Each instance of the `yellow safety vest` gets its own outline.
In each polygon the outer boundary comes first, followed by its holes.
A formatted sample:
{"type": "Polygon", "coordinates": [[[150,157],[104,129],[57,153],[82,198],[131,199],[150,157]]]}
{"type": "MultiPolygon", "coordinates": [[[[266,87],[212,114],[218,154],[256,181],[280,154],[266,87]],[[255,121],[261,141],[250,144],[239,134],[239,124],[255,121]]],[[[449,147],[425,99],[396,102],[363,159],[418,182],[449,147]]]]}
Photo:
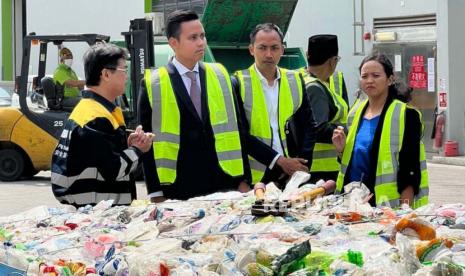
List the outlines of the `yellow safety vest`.
{"type": "MultiPolygon", "coordinates": [[[[310,172],[334,172],[339,171],[340,166],[337,160],[337,153],[333,144],[331,143],[316,143],[314,148],[313,155],[313,160],[310,172]]],[[[328,122],[344,126],[347,122],[348,110],[348,106],[342,96],[342,78],[342,74],[337,74],[340,81],[340,85],[332,87],[337,87],[341,88],[338,90],[341,94],[338,94],[329,88],[328,84],[318,79],[313,77],[309,74],[305,72],[304,79],[306,86],[310,85],[311,83],[318,82],[323,86],[327,88],[337,109],[338,110],[333,118],[328,122]]]]}
{"type": "Polygon", "coordinates": [[[351,125],[356,112],[362,103],[367,99],[367,95],[362,91],[360,91],[361,94],[357,95],[357,97],[352,105],[349,110],[347,122],[348,127],[350,125],[351,125]]]}
{"type": "Polygon", "coordinates": [[[335,71],[330,77],[329,80],[329,87],[332,92],[341,97],[343,97],[343,82],[344,78],[343,77],[343,73],[339,71],[335,71]]]}
{"type": "MultiPolygon", "coordinates": [[[[145,77],[148,96],[152,109],[152,129],[158,139],[152,144],[159,178],[161,185],[171,185],[176,180],[176,168],[180,143],[180,112],[168,72],[165,66],[155,70],[147,69],[145,73],[145,77]]],[[[214,135],[216,151],[220,166],[224,172],[232,176],[238,176],[244,173],[241,147],[230,79],[226,70],[221,64],[213,63],[202,63],[205,65],[207,100],[210,119],[214,135]]]]}
{"type": "MultiPolygon", "coordinates": [[[[330,90],[331,91],[335,93],[341,97],[343,97],[343,82],[344,78],[343,77],[343,73],[340,71],[335,71],[330,77],[328,81],[329,81],[329,86],[328,86],[330,90]]],[[[305,66],[297,70],[302,74],[302,75],[306,84],[309,79],[308,79],[310,76],[305,66]]]]}
{"type": "MultiPolygon", "coordinates": [[[[267,105],[258,73],[255,69],[254,64],[247,69],[235,72],[240,82],[240,93],[244,104],[244,108],[250,128],[250,134],[269,146],[272,146],[272,135],[269,117],[267,109],[267,105]]],[[[288,156],[285,128],[286,123],[289,119],[298,109],[301,105],[303,92],[301,79],[298,72],[296,71],[279,68],[281,77],[280,81],[278,103],[278,121],[280,137],[285,155],[288,156]]],[[[251,169],[253,183],[259,182],[263,177],[266,166],[249,156],[249,161],[251,169]]]]}
{"type": "MultiPolygon", "coordinates": [[[[399,166],[399,153],[402,147],[403,138],[405,127],[405,116],[406,108],[413,108],[398,100],[394,100],[387,109],[383,124],[376,170],[375,191],[376,205],[387,205],[393,208],[399,206],[400,195],[397,190],[397,174],[399,166]]],[[[351,159],[357,132],[364,108],[369,100],[365,100],[357,110],[352,124],[349,128],[349,132],[346,140],[346,144],[341,161],[341,169],[338,176],[337,183],[337,191],[341,192],[344,184],[344,180],[348,165],[351,159]]],[[[426,156],[423,142],[420,142],[420,163],[421,175],[420,190],[414,199],[413,207],[416,208],[427,204],[429,191],[428,184],[428,176],[426,162],[426,156]]]]}

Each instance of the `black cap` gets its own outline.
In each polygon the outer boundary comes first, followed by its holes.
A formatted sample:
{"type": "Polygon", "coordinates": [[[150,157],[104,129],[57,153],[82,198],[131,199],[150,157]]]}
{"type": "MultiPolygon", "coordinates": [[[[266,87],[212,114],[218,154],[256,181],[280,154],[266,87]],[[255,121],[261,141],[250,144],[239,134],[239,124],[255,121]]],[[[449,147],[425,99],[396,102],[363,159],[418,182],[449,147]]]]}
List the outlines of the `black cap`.
{"type": "Polygon", "coordinates": [[[317,35],[311,36],[308,40],[308,50],[307,48],[308,56],[308,61],[309,65],[320,65],[327,61],[330,58],[338,55],[338,43],[336,35],[326,34],[317,35]]]}

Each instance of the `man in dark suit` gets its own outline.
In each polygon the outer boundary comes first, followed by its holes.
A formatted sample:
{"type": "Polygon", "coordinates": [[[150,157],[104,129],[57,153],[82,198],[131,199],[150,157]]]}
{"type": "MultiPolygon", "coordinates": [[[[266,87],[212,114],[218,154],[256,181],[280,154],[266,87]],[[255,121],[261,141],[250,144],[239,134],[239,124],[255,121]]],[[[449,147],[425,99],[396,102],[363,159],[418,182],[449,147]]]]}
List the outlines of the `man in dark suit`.
{"type": "Polygon", "coordinates": [[[248,135],[246,136],[248,152],[251,157],[250,164],[253,184],[259,181],[266,182],[273,181],[283,185],[292,174],[297,171],[303,171],[308,172],[312,162],[312,154],[316,136],[315,124],[312,111],[304,89],[304,82],[299,72],[278,67],[280,59],[284,52],[283,35],[278,26],[272,23],[258,24],[250,35],[249,51],[256,61],[247,69],[236,72],[236,78],[233,82],[241,107],[243,118],[247,123],[248,135]]]}
{"type": "Polygon", "coordinates": [[[241,123],[237,118],[236,101],[232,91],[229,76],[225,68],[219,64],[199,62],[203,57],[206,44],[204,29],[196,14],[191,11],[176,11],[168,16],[166,31],[169,44],[176,54],[168,65],[154,70],[147,70],[141,88],[140,96],[138,101],[140,122],[146,131],[153,131],[157,136],[151,151],[144,155],[143,165],[148,193],[154,203],[167,199],[185,199],[223,190],[236,189],[245,193],[250,188],[246,181],[250,174],[246,155],[242,149],[241,123]]]}

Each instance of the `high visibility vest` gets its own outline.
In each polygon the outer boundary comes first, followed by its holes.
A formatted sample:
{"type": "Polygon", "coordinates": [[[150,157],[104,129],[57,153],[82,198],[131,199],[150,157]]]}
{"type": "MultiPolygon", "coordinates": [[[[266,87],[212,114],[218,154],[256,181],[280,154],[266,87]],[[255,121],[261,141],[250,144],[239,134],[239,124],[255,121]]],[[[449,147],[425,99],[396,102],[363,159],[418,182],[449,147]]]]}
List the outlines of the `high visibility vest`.
{"type": "Polygon", "coordinates": [[[336,71],[330,76],[329,81],[329,87],[332,92],[341,97],[343,97],[343,73],[339,71],[336,71]]]}
{"type": "MultiPolygon", "coordinates": [[[[180,144],[180,112],[168,72],[165,66],[155,70],[147,69],[145,73],[145,77],[148,96],[152,109],[152,129],[157,138],[153,144],[153,148],[160,184],[167,185],[174,183],[176,179],[176,168],[180,144]]],[[[205,67],[207,100],[210,120],[214,135],[216,151],[220,166],[224,172],[232,176],[238,176],[244,173],[241,147],[230,78],[226,70],[221,64],[213,63],[203,63],[205,67]]]]}
{"type": "MultiPolygon", "coordinates": [[[[314,148],[313,155],[313,160],[310,172],[332,172],[339,171],[340,165],[337,160],[337,153],[333,144],[331,143],[316,143],[314,148]]],[[[340,125],[345,126],[347,120],[348,110],[348,106],[346,102],[341,95],[337,94],[329,88],[328,84],[308,74],[304,76],[305,83],[307,87],[313,83],[318,83],[329,91],[334,104],[337,109],[335,116],[328,122],[331,123],[340,125]]],[[[342,86],[341,89],[342,92],[342,86]]]]}
{"type": "MultiPolygon", "coordinates": [[[[400,195],[397,190],[397,175],[399,167],[399,153],[402,148],[403,137],[405,128],[405,113],[407,108],[413,108],[398,100],[394,100],[387,109],[383,123],[377,163],[376,164],[375,197],[377,205],[387,205],[393,208],[399,206],[400,195]]],[[[341,165],[341,169],[338,176],[336,190],[341,193],[344,184],[344,180],[350,160],[351,160],[357,132],[365,105],[369,100],[365,100],[357,110],[352,124],[349,128],[349,132],[346,141],[346,145],[342,156],[341,165]]],[[[429,191],[428,184],[428,176],[426,162],[426,156],[423,142],[420,141],[420,158],[421,180],[419,193],[414,197],[413,207],[416,208],[427,204],[429,191]]]]}
{"type": "Polygon", "coordinates": [[[347,126],[351,125],[356,112],[362,103],[367,99],[367,95],[362,91],[359,91],[360,94],[359,94],[352,105],[349,110],[347,121],[347,126]]]}
{"type": "MultiPolygon", "coordinates": [[[[254,64],[247,69],[235,72],[240,82],[240,93],[244,104],[244,108],[250,128],[250,134],[269,146],[272,146],[272,132],[264,93],[258,73],[255,69],[254,64]]],[[[293,114],[298,110],[302,103],[302,95],[303,95],[301,79],[298,72],[296,71],[279,68],[281,77],[280,81],[278,101],[278,122],[280,138],[285,155],[288,155],[285,127],[286,123],[293,114]]],[[[249,161],[251,169],[253,183],[259,182],[263,177],[266,166],[249,156],[249,161]]]]}
{"type": "MultiPolygon", "coordinates": [[[[341,97],[343,97],[343,82],[344,78],[343,77],[343,73],[339,71],[335,71],[329,78],[328,82],[328,86],[329,90],[335,93],[341,97]]],[[[298,69],[298,70],[302,75],[306,84],[307,83],[309,82],[309,77],[311,77],[308,72],[306,68],[307,67],[303,67],[298,69]]]]}

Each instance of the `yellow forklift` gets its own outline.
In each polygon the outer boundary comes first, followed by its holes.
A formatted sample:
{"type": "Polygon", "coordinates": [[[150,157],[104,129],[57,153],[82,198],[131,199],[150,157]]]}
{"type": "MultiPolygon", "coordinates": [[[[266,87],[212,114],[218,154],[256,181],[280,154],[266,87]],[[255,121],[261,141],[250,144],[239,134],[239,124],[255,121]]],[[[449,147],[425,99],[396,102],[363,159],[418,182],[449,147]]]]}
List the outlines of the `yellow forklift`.
{"type": "Polygon", "coordinates": [[[63,88],[55,84],[52,78],[45,76],[47,56],[47,47],[52,44],[57,46],[65,42],[82,42],[92,45],[98,42],[109,42],[109,36],[94,34],[80,34],[76,35],[28,35],[23,38],[23,52],[21,68],[21,75],[17,77],[16,92],[19,97],[19,107],[4,107],[0,109],[0,181],[12,181],[35,175],[38,171],[50,169],[52,153],[61,134],[64,123],[71,111],[64,109],[61,103],[63,96],[63,88]],[[38,42],[40,49],[39,53],[38,76],[33,80],[31,92],[28,84],[31,55],[31,45],[38,42]],[[30,93],[45,97],[47,105],[31,106],[30,93]]]}
{"type": "MultiPolygon", "coordinates": [[[[14,181],[24,177],[30,177],[43,170],[49,170],[51,165],[51,157],[66,120],[72,110],[62,105],[63,95],[63,87],[55,83],[51,77],[45,76],[47,60],[47,50],[49,45],[59,46],[64,43],[79,42],[92,45],[98,42],[110,42],[110,36],[96,34],[74,34],[70,35],[28,35],[24,37],[21,70],[21,75],[16,78],[16,92],[19,97],[19,107],[0,107],[0,181],[14,181]],[[38,74],[29,86],[29,75],[31,56],[31,45],[38,43],[40,48],[39,55],[38,74]],[[35,98],[40,100],[45,98],[45,103],[34,106],[35,98]]],[[[128,81],[125,94],[116,100],[116,104],[121,106],[128,129],[135,129],[137,122],[137,108],[138,86],[144,75],[145,68],[154,66],[153,28],[152,21],[144,18],[131,20],[128,32],[121,33],[125,39],[124,47],[129,50],[130,56],[128,63],[130,68],[128,81]]],[[[143,170],[138,170],[135,174],[136,179],[141,179],[143,170]]]]}

